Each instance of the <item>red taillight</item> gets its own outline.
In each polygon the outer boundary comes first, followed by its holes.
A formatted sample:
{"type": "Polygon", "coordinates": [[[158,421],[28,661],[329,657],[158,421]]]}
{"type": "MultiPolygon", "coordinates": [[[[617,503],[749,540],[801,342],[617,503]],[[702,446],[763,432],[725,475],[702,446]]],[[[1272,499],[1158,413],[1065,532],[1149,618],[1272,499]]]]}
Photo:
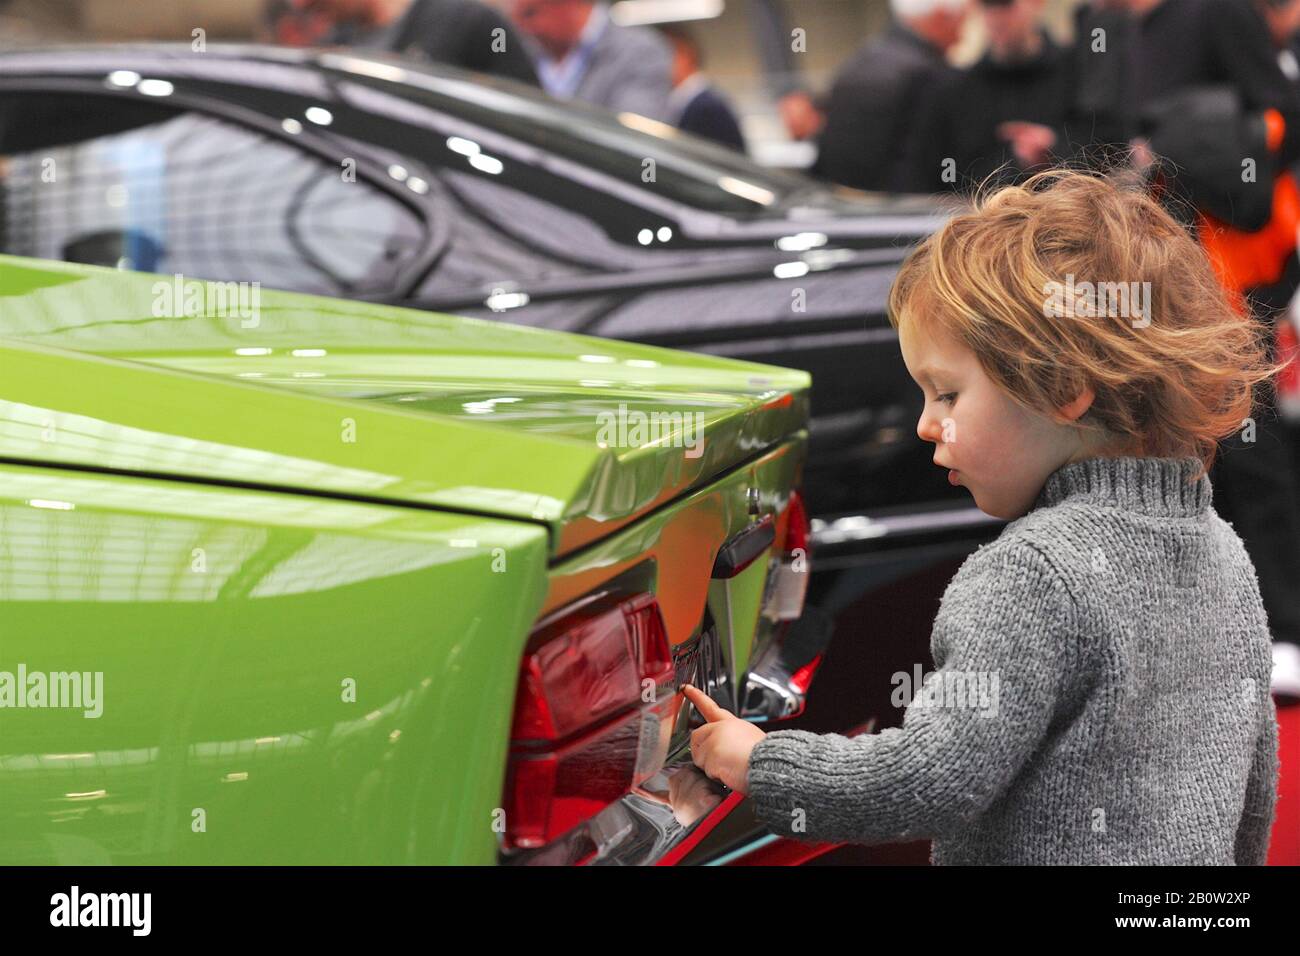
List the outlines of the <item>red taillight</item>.
{"type": "Polygon", "coordinates": [[[670,717],[671,694],[660,700],[660,689],[673,683],[674,671],[668,637],[657,602],[649,592],[625,598],[608,596],[588,602],[535,632],[525,650],[516,702],[505,797],[507,847],[539,847],[593,816],[660,769],[669,739],[661,725],[670,717]]]}
{"type": "Polygon", "coordinates": [[[822,661],[824,655],[819,653],[814,658],[794,672],[789,679],[789,685],[801,694],[806,694],[811,683],[822,661]]]}
{"type": "Polygon", "coordinates": [[[774,622],[797,620],[802,614],[810,571],[810,532],[807,512],[800,493],[793,490],[786,508],[785,519],[785,533],[779,560],[773,568],[763,608],[763,616],[774,622]]]}
{"type": "Polygon", "coordinates": [[[787,508],[787,521],[784,550],[788,555],[800,549],[806,557],[808,552],[810,533],[808,515],[800,492],[792,491],[787,508]]]}

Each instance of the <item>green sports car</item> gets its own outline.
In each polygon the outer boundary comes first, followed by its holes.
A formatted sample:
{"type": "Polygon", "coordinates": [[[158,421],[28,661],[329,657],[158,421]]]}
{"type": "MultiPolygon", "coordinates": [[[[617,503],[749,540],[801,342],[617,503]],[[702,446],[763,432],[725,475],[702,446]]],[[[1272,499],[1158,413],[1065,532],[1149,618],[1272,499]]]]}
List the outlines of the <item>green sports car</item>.
{"type": "Polygon", "coordinates": [[[678,690],[688,680],[755,721],[785,717],[800,708],[817,651],[785,652],[807,581],[807,520],[797,491],[804,464],[809,377],[801,372],[522,327],[220,283],[0,256],[0,863],[150,864],[591,863],[638,864],[707,861],[705,837],[745,804],[694,769],[686,745],[695,716],[678,690]]]}

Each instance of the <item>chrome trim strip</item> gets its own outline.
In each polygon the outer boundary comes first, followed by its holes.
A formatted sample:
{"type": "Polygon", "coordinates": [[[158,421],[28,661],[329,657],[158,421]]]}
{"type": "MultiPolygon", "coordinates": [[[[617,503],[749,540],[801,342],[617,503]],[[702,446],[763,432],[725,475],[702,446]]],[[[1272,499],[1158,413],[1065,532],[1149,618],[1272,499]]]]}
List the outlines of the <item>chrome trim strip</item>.
{"type": "Polygon", "coordinates": [[[829,520],[813,517],[811,524],[813,547],[890,537],[941,532],[957,528],[1002,524],[1002,519],[991,516],[974,507],[967,507],[933,512],[878,516],[862,515],[848,515],[829,520]]]}

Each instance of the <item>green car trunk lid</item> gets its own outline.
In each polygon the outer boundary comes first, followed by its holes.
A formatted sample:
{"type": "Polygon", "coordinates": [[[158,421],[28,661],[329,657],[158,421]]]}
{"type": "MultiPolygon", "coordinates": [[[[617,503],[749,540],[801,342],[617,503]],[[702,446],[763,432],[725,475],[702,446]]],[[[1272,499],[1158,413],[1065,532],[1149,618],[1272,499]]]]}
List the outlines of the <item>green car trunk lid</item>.
{"type": "Polygon", "coordinates": [[[803,372],[551,331],[337,299],[0,256],[0,459],[300,491],[514,518],[547,524],[554,558],[598,540],[637,517],[739,465],[802,429],[807,421],[809,377],[803,372]]]}

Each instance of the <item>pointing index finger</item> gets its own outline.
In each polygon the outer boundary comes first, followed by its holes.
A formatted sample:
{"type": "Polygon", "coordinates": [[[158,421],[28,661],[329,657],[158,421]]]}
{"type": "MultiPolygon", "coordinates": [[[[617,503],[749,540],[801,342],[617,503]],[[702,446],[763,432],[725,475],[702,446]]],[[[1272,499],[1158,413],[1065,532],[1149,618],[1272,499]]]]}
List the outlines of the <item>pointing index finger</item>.
{"type": "Polygon", "coordinates": [[[704,719],[710,723],[730,717],[730,712],[724,709],[701,691],[691,685],[683,685],[683,692],[696,708],[704,719]]]}

